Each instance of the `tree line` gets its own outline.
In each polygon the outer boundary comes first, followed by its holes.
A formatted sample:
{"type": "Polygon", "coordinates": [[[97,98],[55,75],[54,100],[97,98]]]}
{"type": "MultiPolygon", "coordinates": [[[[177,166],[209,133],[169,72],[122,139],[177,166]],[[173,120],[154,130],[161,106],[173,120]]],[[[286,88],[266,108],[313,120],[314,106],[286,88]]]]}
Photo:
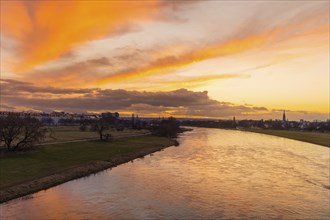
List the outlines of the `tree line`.
{"type": "MultiPolygon", "coordinates": [[[[37,143],[44,139],[47,132],[47,128],[43,122],[31,116],[23,116],[23,117],[16,113],[12,113],[5,117],[0,117],[0,147],[4,147],[11,151],[16,151],[33,147],[37,143]]],[[[88,129],[97,133],[100,141],[108,141],[112,140],[111,134],[107,132],[111,127],[119,131],[124,130],[124,127],[129,127],[130,125],[129,121],[121,121],[117,118],[112,116],[107,116],[91,121],[81,121],[80,131],[85,131],[88,129]]],[[[155,120],[148,123],[144,122],[134,126],[132,129],[144,129],[149,130],[151,134],[160,136],[171,137],[169,138],[176,137],[181,130],[178,121],[173,117],[161,120],[155,120]]]]}

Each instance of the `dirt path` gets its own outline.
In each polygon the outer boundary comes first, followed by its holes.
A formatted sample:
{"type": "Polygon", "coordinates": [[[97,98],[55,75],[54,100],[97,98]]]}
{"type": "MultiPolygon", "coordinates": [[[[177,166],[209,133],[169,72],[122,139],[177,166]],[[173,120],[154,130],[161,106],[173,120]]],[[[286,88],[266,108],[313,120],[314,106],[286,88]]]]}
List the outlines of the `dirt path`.
{"type": "MultiPolygon", "coordinates": [[[[51,142],[45,143],[41,143],[36,145],[36,146],[51,145],[60,144],[69,143],[82,142],[95,140],[99,140],[99,138],[91,138],[89,139],[81,139],[66,141],[51,142]]],[[[138,134],[130,135],[126,135],[115,137],[113,138],[115,139],[119,139],[124,138],[133,137],[149,135],[152,133],[148,132],[150,133],[138,134]]]]}

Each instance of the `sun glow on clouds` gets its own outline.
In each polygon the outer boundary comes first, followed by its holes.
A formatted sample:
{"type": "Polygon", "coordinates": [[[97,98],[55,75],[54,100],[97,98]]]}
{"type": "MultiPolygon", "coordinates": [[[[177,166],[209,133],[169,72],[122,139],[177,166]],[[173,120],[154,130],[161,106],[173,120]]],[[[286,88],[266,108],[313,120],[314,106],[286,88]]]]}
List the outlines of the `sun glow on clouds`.
{"type": "MultiPolygon", "coordinates": [[[[146,77],[152,75],[171,73],[173,71],[184,68],[202,61],[218,57],[231,56],[235,54],[242,53],[252,49],[269,50],[275,46],[277,47],[276,50],[281,50],[290,48],[309,47],[315,47],[319,45],[324,46],[329,42],[325,40],[329,33],[329,24],[324,24],[314,27],[313,22],[318,22],[318,19],[322,18],[322,14],[316,16],[305,19],[275,28],[267,32],[262,32],[258,34],[252,35],[230,40],[206,47],[200,48],[195,48],[195,51],[190,51],[184,54],[173,56],[166,56],[162,59],[159,59],[147,66],[130,71],[119,72],[111,74],[98,80],[96,85],[100,86],[104,84],[130,80],[136,78],[146,77]],[[313,40],[319,36],[323,36],[319,41],[307,44],[308,40],[311,35],[313,40]],[[295,42],[299,41],[298,46],[295,42]],[[296,45],[292,47],[291,44],[296,45]],[[306,29],[306,27],[312,26],[306,29]]],[[[283,55],[282,58],[287,58],[287,60],[305,55],[301,53],[291,53],[291,54],[283,55]]],[[[274,65],[277,61],[273,61],[274,65]]]]}
{"type": "MultiPolygon", "coordinates": [[[[186,88],[195,91],[209,91],[209,95],[212,99],[236,103],[251,103],[258,106],[265,106],[270,109],[279,109],[304,110],[325,113],[329,113],[329,10],[329,2],[284,2],[230,2],[224,1],[168,2],[161,0],[153,1],[1,1],[1,78],[13,78],[30,82],[38,86],[48,86],[62,88],[77,88],[127,89],[141,91],[168,91],[186,88]]],[[[166,109],[168,114],[173,113],[195,117],[197,113],[192,111],[183,113],[178,110],[166,109]]],[[[60,94],[65,98],[81,97],[76,94],[60,94]]],[[[38,98],[43,98],[52,94],[38,94],[38,98]]],[[[250,114],[260,115],[265,113],[254,111],[250,114]]],[[[141,106],[135,105],[136,110],[141,106]]]]}
{"type": "Polygon", "coordinates": [[[104,1],[33,1],[26,2],[20,1],[6,1],[1,3],[1,25],[4,32],[18,40],[20,45],[19,51],[22,61],[15,66],[15,70],[22,71],[29,70],[38,65],[43,63],[60,57],[70,51],[77,45],[87,41],[104,37],[122,32],[129,31],[129,21],[136,19],[150,19],[157,8],[159,3],[156,1],[146,1],[138,2],[132,1],[128,2],[120,1],[114,1],[110,2],[104,1]]]}
{"type": "Polygon", "coordinates": [[[99,86],[110,82],[123,81],[129,79],[142,77],[165,72],[169,72],[177,69],[186,67],[193,64],[215,57],[229,55],[241,52],[243,52],[256,46],[259,46],[264,43],[266,39],[262,36],[256,36],[254,37],[250,37],[243,39],[239,39],[227,42],[223,44],[212,46],[208,48],[203,48],[192,53],[188,53],[178,57],[171,57],[171,59],[162,59],[157,62],[152,63],[151,65],[136,71],[119,73],[120,74],[114,74],[103,78],[97,82],[99,86]]]}

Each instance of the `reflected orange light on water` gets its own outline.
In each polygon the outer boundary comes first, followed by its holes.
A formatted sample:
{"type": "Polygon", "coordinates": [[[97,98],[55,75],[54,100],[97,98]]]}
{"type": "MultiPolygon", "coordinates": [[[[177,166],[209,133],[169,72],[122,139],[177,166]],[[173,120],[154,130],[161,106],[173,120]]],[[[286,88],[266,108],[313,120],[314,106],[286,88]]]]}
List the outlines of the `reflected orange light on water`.
{"type": "Polygon", "coordinates": [[[277,137],[247,132],[215,129],[194,128],[194,131],[185,133],[179,139],[180,145],[134,161],[83,179],[70,182],[49,190],[35,194],[32,199],[24,200],[17,200],[0,206],[1,212],[4,217],[16,218],[23,216],[36,219],[46,215],[50,218],[81,218],[170,219],[231,219],[235,218],[270,219],[286,218],[291,219],[329,219],[329,170],[330,166],[329,157],[329,148],[277,137]]]}

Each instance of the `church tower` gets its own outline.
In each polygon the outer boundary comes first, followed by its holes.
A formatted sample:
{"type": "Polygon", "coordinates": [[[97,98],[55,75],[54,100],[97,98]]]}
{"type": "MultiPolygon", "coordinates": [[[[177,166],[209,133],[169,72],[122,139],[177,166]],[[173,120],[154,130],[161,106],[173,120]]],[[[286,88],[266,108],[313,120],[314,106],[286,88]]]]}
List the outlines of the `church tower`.
{"type": "Polygon", "coordinates": [[[132,129],[136,128],[135,127],[135,118],[133,113],[132,115],[131,123],[132,125],[132,129]]]}
{"type": "Polygon", "coordinates": [[[283,121],[286,121],[285,109],[283,112],[283,121]]]}

